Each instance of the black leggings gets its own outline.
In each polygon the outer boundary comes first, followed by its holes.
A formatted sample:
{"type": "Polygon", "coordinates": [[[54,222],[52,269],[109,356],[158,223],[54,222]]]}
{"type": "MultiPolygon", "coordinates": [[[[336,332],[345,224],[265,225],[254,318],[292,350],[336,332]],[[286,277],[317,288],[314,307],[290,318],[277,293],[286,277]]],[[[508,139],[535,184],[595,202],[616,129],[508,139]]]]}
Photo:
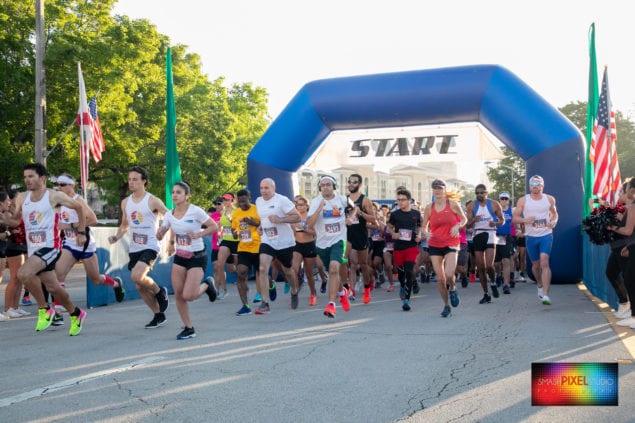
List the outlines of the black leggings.
{"type": "Polygon", "coordinates": [[[628,302],[629,296],[626,289],[623,274],[624,273],[628,263],[629,257],[622,257],[621,254],[622,247],[617,247],[619,248],[612,249],[607,261],[605,273],[607,277],[618,297],[618,301],[622,304],[628,302]]]}
{"type": "MultiPolygon", "coordinates": [[[[629,252],[629,256],[626,261],[626,265],[624,273],[624,284],[626,288],[629,298],[635,298],[635,244],[631,244],[628,248],[629,252]]],[[[635,318],[635,307],[631,306],[631,315],[635,318]]]]}
{"type": "Polygon", "coordinates": [[[414,269],[414,262],[407,262],[402,266],[397,266],[398,279],[400,283],[401,287],[405,287],[405,299],[409,300],[414,282],[415,278],[414,269]]]}

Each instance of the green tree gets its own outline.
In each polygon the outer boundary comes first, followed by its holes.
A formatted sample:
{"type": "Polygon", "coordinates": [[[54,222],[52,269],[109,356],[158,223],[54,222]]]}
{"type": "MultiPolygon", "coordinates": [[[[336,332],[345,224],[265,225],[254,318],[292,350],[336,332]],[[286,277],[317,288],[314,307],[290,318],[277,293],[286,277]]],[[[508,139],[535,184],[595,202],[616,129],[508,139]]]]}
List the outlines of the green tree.
{"type": "MultiPolygon", "coordinates": [[[[132,164],[148,168],[151,184],[148,188],[161,199],[165,194],[165,55],[171,40],[158,32],[148,20],[132,20],[125,16],[111,16],[114,0],[87,1],[73,0],[48,0],[45,4],[48,150],[59,141],[46,161],[52,175],[67,171],[79,177],[79,140],[74,121],[78,106],[77,61],[81,62],[88,96],[98,94],[98,106],[106,148],[102,161],[90,164],[90,180],[99,186],[109,204],[115,206],[127,193],[127,171],[132,164]]],[[[268,125],[266,90],[247,83],[224,87],[222,77],[210,82],[201,70],[200,57],[182,45],[172,46],[174,87],[177,116],[177,142],[184,178],[191,183],[194,202],[203,206],[211,205],[215,197],[231,187],[245,172],[247,154],[268,125]]],[[[34,47],[32,43],[34,28],[34,3],[20,0],[4,0],[0,6],[0,54],[4,60],[0,64],[0,116],[4,125],[0,129],[0,163],[3,167],[2,185],[22,180],[21,166],[33,158],[34,47]]]]}
{"type": "Polygon", "coordinates": [[[490,194],[490,198],[498,199],[498,194],[505,191],[513,194],[515,201],[525,194],[525,179],[526,173],[524,160],[510,149],[503,146],[502,151],[505,157],[498,162],[492,164],[487,171],[487,176],[489,180],[493,182],[493,193],[490,194]],[[512,179],[513,181],[513,190],[512,187],[512,179]]]}
{"type": "MultiPolygon", "coordinates": [[[[617,148],[620,171],[623,177],[635,176],[635,127],[633,122],[619,111],[615,111],[615,117],[617,133],[616,150],[617,148]]],[[[587,103],[578,101],[570,103],[559,109],[584,135],[586,129],[586,115],[587,103]]]]}

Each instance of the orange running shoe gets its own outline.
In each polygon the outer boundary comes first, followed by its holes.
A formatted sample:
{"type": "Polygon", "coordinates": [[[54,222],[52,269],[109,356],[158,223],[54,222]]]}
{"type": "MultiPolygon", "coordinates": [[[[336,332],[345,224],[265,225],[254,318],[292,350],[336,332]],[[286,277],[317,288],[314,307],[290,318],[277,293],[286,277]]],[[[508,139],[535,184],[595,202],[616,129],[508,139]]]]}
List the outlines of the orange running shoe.
{"type": "Polygon", "coordinates": [[[371,288],[369,287],[365,287],[364,289],[363,298],[363,302],[364,304],[368,304],[371,300],[371,288]]]}
{"type": "Polygon", "coordinates": [[[309,306],[315,306],[316,304],[316,295],[311,294],[309,298],[309,306]]]}
{"type": "Polygon", "coordinates": [[[340,303],[342,308],[347,313],[350,309],[350,304],[348,296],[348,291],[345,287],[344,292],[344,294],[339,296],[340,303]]]}
{"type": "Polygon", "coordinates": [[[330,318],[334,318],[336,314],[336,311],[335,306],[333,303],[329,303],[325,308],[324,311],[324,315],[330,318]]]}

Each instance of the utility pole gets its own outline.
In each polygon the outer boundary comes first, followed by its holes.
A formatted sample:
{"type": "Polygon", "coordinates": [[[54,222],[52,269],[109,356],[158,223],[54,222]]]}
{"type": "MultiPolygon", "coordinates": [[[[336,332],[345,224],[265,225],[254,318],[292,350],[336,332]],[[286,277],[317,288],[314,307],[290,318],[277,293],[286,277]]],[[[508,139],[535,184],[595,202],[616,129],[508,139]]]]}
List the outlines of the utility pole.
{"type": "Polygon", "coordinates": [[[36,25],[35,36],[36,40],[35,63],[35,135],[34,139],[35,157],[35,162],[46,165],[46,148],[47,144],[46,133],[46,83],[44,63],[45,49],[44,24],[44,0],[35,0],[35,19],[36,25]]]}

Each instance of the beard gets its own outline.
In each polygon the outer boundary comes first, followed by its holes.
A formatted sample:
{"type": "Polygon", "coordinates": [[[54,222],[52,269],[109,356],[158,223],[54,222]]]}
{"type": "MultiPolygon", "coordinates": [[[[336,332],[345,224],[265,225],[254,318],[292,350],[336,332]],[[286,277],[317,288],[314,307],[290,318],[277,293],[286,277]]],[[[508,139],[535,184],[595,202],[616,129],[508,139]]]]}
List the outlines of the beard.
{"type": "Polygon", "coordinates": [[[351,193],[357,193],[359,191],[360,185],[358,184],[359,185],[354,185],[354,186],[352,189],[349,185],[348,191],[351,193]]]}

